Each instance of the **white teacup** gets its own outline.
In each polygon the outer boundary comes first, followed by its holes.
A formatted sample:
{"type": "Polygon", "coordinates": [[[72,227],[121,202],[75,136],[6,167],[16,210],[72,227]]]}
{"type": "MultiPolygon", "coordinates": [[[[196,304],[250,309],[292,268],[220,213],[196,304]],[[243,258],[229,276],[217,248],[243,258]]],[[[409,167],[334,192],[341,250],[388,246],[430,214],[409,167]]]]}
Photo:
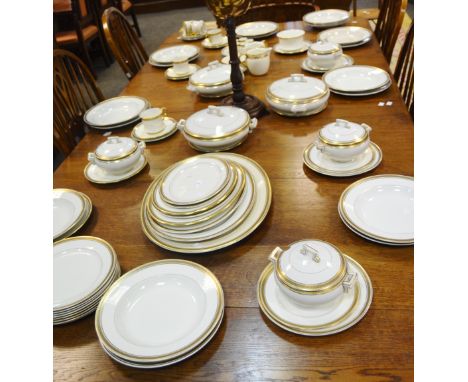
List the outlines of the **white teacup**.
{"type": "Polygon", "coordinates": [[[164,119],[166,116],[166,108],[151,108],[144,111],[140,113],[140,117],[142,120],[145,132],[149,134],[155,134],[161,132],[165,128],[164,119]]]}
{"type": "Polygon", "coordinates": [[[304,30],[294,29],[287,29],[289,30],[284,30],[276,34],[279,40],[279,45],[280,49],[286,50],[290,50],[290,51],[299,49],[303,47],[304,43],[304,37],[305,33],[304,30]]]}
{"type": "Polygon", "coordinates": [[[189,58],[185,56],[181,56],[173,59],[173,70],[175,74],[181,75],[188,74],[190,71],[190,67],[188,59],[189,58]]]}
{"type": "Polygon", "coordinates": [[[182,30],[184,35],[188,37],[193,37],[203,35],[207,34],[206,33],[206,26],[204,21],[202,20],[190,20],[188,21],[184,21],[182,25],[182,30]]]}
{"type": "Polygon", "coordinates": [[[254,48],[247,51],[247,59],[246,61],[249,72],[253,75],[259,76],[267,73],[269,69],[270,65],[270,58],[271,48],[254,48]]]}
{"type": "Polygon", "coordinates": [[[224,35],[222,34],[222,30],[219,28],[215,28],[207,31],[207,35],[208,39],[212,45],[214,45],[222,43],[224,40],[224,35]]]}

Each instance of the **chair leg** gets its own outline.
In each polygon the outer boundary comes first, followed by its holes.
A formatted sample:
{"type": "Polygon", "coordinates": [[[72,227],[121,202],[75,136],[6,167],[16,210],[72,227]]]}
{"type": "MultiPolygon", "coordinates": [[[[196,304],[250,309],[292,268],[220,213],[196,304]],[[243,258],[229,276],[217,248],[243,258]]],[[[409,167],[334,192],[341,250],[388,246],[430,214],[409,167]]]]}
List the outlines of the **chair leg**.
{"type": "Polygon", "coordinates": [[[137,34],[140,38],[142,37],[138,22],[135,11],[134,12],[133,6],[130,10],[130,14],[132,18],[133,21],[133,25],[136,30],[137,34]]]}
{"type": "Polygon", "coordinates": [[[105,42],[101,33],[99,31],[98,35],[98,39],[100,44],[102,55],[103,56],[106,67],[109,67],[112,63],[112,59],[110,56],[108,48],[105,42]]]}

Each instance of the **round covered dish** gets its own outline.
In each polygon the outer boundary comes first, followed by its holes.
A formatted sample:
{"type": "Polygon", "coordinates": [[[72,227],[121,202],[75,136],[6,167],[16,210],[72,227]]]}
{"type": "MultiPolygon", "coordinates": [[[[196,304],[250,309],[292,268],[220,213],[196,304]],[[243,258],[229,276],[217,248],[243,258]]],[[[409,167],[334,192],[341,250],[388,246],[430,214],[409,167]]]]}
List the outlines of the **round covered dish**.
{"type": "Polygon", "coordinates": [[[243,142],[247,136],[257,125],[257,118],[251,118],[247,112],[240,108],[232,106],[210,106],[193,114],[186,120],[181,119],[178,123],[178,127],[191,146],[201,151],[222,151],[234,147],[243,142]]]}
{"type": "Polygon", "coordinates": [[[92,163],[111,173],[119,174],[127,171],[136,163],[143,153],[145,146],[145,142],[137,142],[131,138],[114,136],[115,137],[108,137],[107,140],[99,145],[94,153],[88,153],[88,160],[92,163]]]}
{"type": "Polygon", "coordinates": [[[336,43],[319,41],[310,45],[307,53],[308,57],[308,62],[309,66],[327,69],[333,68],[343,53],[341,46],[336,43]]]}
{"type": "Polygon", "coordinates": [[[370,143],[370,135],[371,127],[365,124],[359,124],[340,119],[337,119],[335,122],[325,125],[319,132],[316,144],[318,150],[327,155],[332,159],[339,162],[346,162],[352,160],[357,156],[363,153],[368,147],[370,143]]]}
{"type": "Polygon", "coordinates": [[[315,114],[325,109],[330,93],[326,84],[322,81],[318,79],[304,76],[303,74],[290,74],[292,76],[275,81],[267,88],[266,99],[274,111],[280,114],[290,116],[305,116],[315,114]]]}
{"type": "Polygon", "coordinates": [[[285,251],[278,247],[270,254],[269,259],[274,265],[275,279],[281,291],[294,301],[301,304],[321,304],[330,302],[351,290],[357,275],[349,273],[346,260],[343,254],[333,245],[324,241],[314,239],[295,242],[285,251]]]}
{"type": "Polygon", "coordinates": [[[229,65],[223,64],[218,61],[214,61],[209,63],[207,67],[200,69],[190,76],[189,81],[188,90],[195,92],[204,97],[220,97],[232,93],[232,84],[230,79],[231,71],[231,66],[229,65]]]}

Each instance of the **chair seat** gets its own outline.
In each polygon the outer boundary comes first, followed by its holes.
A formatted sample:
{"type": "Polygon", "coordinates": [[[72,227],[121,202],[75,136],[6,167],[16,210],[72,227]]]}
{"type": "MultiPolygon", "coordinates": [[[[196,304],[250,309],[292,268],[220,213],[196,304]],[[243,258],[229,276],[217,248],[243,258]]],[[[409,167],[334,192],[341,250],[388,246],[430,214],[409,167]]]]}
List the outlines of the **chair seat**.
{"type": "Polygon", "coordinates": [[[362,9],[357,9],[357,17],[363,18],[369,20],[374,20],[378,19],[380,10],[377,8],[364,8],[362,9]]]}
{"type": "MultiPolygon", "coordinates": [[[[78,37],[76,31],[63,31],[56,34],[56,38],[57,44],[61,45],[66,44],[77,43],[78,41],[78,37]]],[[[85,27],[82,31],[84,40],[87,40],[96,35],[99,33],[98,27],[94,25],[90,25],[85,27]]]]}
{"type": "Polygon", "coordinates": [[[128,11],[132,6],[133,4],[128,0],[122,0],[122,9],[124,13],[128,11]]]}
{"type": "Polygon", "coordinates": [[[69,12],[71,12],[72,9],[71,0],[54,0],[53,3],[53,9],[54,13],[69,12]]]}

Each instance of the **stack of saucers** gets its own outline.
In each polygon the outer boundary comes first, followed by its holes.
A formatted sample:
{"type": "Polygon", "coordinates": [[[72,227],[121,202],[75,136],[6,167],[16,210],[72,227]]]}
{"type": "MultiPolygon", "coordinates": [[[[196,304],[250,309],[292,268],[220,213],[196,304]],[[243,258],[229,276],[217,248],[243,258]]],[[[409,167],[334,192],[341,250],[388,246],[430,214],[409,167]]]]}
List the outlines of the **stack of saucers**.
{"type": "Polygon", "coordinates": [[[392,82],[389,74],[384,70],[377,67],[362,65],[354,65],[352,66],[344,67],[333,69],[325,73],[322,78],[329,88],[331,92],[342,95],[358,97],[377,94],[386,90],[391,86],[392,82]]]}
{"type": "Polygon", "coordinates": [[[343,49],[350,48],[362,45],[370,41],[372,37],[372,32],[368,29],[356,26],[347,26],[343,27],[334,28],[323,31],[318,34],[317,39],[323,41],[331,42],[340,44],[343,49]]]}
{"type": "Polygon", "coordinates": [[[325,9],[320,11],[310,12],[303,16],[303,22],[307,25],[316,28],[327,28],[336,27],[344,24],[348,21],[350,16],[348,11],[337,9],[325,9]]]}
{"type": "Polygon", "coordinates": [[[90,108],[84,115],[84,122],[89,126],[96,129],[107,130],[127,127],[131,126],[140,120],[140,113],[150,107],[149,101],[144,98],[135,96],[121,96],[108,99],[97,104],[90,108]]]}
{"type": "Polygon", "coordinates": [[[339,215],[346,226],[355,233],[366,239],[377,243],[397,246],[414,245],[414,181],[412,177],[400,175],[378,175],[362,179],[350,185],[342,194],[338,206],[339,215]]]}
{"type": "Polygon", "coordinates": [[[154,180],[144,196],[141,213],[141,221],[144,232],[151,241],[164,248],[183,253],[201,253],[216,250],[234,244],[248,235],[264,220],[271,203],[271,187],[267,174],[256,162],[244,156],[230,153],[217,153],[196,156],[174,164],[154,180]]]}
{"type": "Polygon", "coordinates": [[[53,255],[54,282],[53,297],[53,324],[58,325],[73,322],[94,312],[102,296],[120,275],[120,267],[114,249],[105,241],[95,237],[79,236],[62,240],[54,244],[53,255]]]}
{"type": "Polygon", "coordinates": [[[96,312],[95,327],[102,348],[113,360],[127,366],[143,369],[164,367],[184,360],[202,349],[215,335],[222,322],[224,310],[224,299],[222,287],[216,277],[205,267],[189,261],[170,259],[147,263],[127,273],[114,283],[102,299],[96,312]]]}
{"type": "Polygon", "coordinates": [[[56,241],[70,236],[80,229],[90,217],[92,210],[92,202],[88,196],[80,192],[69,189],[53,189],[53,240],[56,241]]]}

